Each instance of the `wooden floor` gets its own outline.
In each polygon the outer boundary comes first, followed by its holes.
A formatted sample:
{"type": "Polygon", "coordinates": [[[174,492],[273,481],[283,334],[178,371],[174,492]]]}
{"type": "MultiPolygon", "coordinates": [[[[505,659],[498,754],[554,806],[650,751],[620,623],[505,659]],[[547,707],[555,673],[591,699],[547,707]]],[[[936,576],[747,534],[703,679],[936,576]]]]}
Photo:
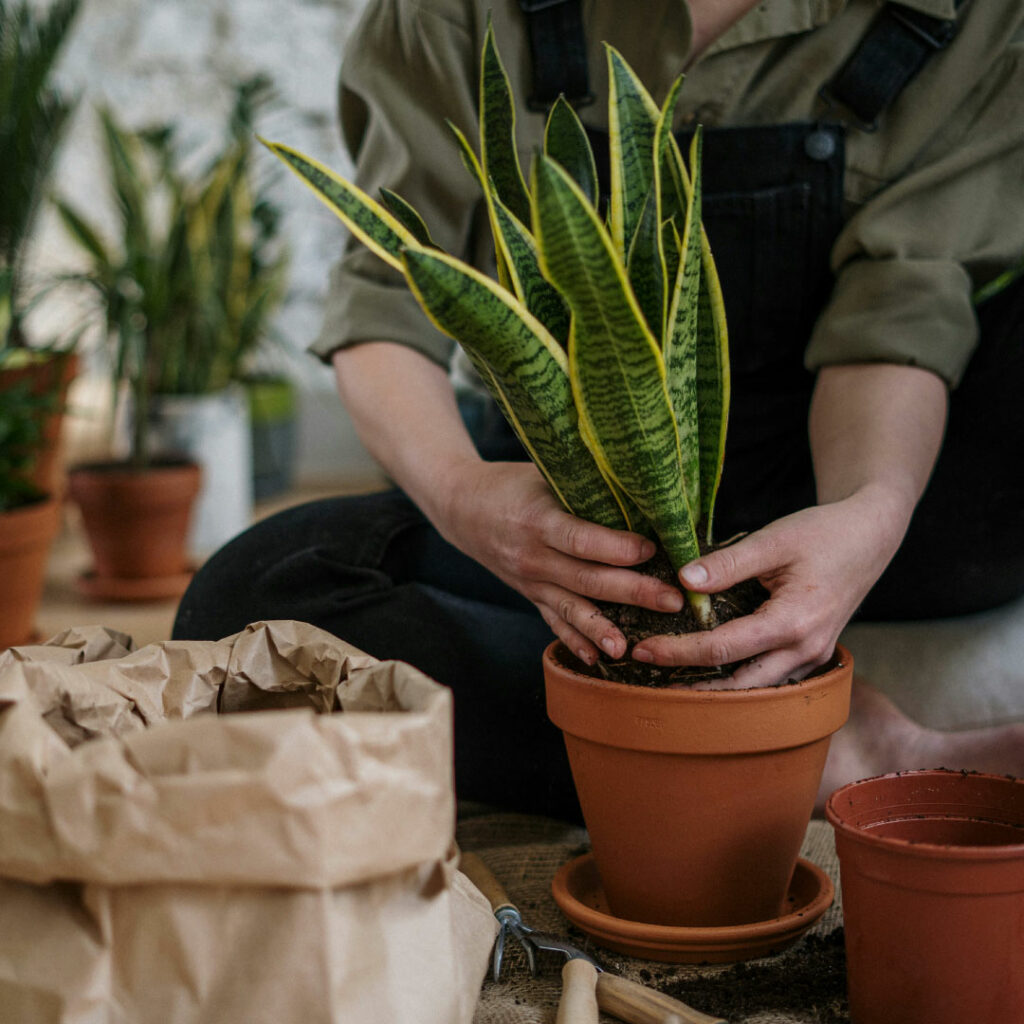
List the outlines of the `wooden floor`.
{"type": "MultiPolygon", "coordinates": [[[[51,551],[46,584],[37,617],[37,633],[44,640],[72,626],[101,624],[132,636],[136,647],[169,639],[177,605],[177,599],[140,602],[103,602],[83,596],[76,585],[78,578],[90,568],[90,555],[76,509],[66,504],[62,529],[51,551]]],[[[286,494],[258,503],[254,511],[254,522],[287,507],[317,498],[346,493],[362,493],[380,486],[379,480],[339,480],[306,484],[286,494]]]]}

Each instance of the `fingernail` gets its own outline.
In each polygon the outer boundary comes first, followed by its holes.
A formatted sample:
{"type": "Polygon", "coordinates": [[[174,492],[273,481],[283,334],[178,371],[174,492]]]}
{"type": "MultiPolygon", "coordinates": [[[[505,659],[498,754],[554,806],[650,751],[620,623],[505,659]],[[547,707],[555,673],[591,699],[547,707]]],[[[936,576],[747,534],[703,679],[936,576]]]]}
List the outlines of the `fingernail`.
{"type": "Polygon", "coordinates": [[[700,585],[706,583],[709,577],[708,573],[704,566],[698,563],[694,563],[684,567],[681,571],[681,576],[684,582],[694,585],[700,585]]]}
{"type": "Polygon", "coordinates": [[[576,652],[578,659],[588,666],[592,666],[593,662],[593,656],[591,652],[581,647],[576,652]]]}
{"type": "Polygon", "coordinates": [[[601,640],[601,646],[609,656],[615,658],[620,656],[620,643],[615,639],[611,637],[606,637],[601,640]]]}
{"type": "Polygon", "coordinates": [[[633,658],[638,661],[646,663],[650,663],[654,661],[653,655],[648,650],[641,648],[634,648],[633,653],[633,658]]]}
{"type": "Polygon", "coordinates": [[[656,549],[654,543],[648,540],[641,541],[639,556],[639,560],[647,560],[654,556],[656,549]]]}
{"type": "Polygon", "coordinates": [[[683,599],[682,595],[675,591],[667,591],[659,594],[657,601],[658,607],[663,610],[669,612],[677,612],[681,610],[683,606],[683,599]]]}

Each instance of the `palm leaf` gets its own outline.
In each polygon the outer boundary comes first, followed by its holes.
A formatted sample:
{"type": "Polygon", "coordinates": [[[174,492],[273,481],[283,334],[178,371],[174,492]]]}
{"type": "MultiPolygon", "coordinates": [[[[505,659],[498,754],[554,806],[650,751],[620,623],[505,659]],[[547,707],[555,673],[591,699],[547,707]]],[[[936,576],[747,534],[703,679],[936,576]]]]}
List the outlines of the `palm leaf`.
{"type": "Polygon", "coordinates": [[[535,230],[546,275],[564,295],[574,315],[569,347],[570,378],[579,416],[599,464],[649,520],[677,569],[700,553],[685,494],[675,420],[665,384],[665,368],[659,346],[645,322],[609,236],[582,191],[560,166],[545,156],[538,156],[534,163],[535,230]]]}
{"type": "Polygon", "coordinates": [[[408,280],[421,305],[438,328],[461,344],[478,367],[488,371],[480,375],[493,388],[514,429],[568,511],[592,521],[621,528],[627,524],[579,433],[565,354],[536,319],[491,279],[452,257],[426,250],[410,248],[403,253],[408,280]]]}

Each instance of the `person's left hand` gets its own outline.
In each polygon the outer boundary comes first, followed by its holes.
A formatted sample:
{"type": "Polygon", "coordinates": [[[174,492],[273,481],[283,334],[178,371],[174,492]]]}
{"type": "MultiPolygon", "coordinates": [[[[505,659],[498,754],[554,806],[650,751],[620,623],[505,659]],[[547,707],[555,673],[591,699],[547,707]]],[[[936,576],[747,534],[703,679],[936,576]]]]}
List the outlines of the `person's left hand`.
{"type": "Polygon", "coordinates": [[[777,521],[730,546],[715,551],[684,567],[680,575],[685,588],[694,591],[714,594],[746,579],[757,578],[769,592],[769,599],[750,615],[737,618],[709,631],[682,635],[665,635],[644,640],[633,649],[633,658],[659,665],[717,666],[746,660],[729,679],[697,684],[693,688],[746,688],[802,678],[832,657],[837,637],[895,553],[907,525],[892,499],[876,486],[839,501],[802,510],[777,521]]]}

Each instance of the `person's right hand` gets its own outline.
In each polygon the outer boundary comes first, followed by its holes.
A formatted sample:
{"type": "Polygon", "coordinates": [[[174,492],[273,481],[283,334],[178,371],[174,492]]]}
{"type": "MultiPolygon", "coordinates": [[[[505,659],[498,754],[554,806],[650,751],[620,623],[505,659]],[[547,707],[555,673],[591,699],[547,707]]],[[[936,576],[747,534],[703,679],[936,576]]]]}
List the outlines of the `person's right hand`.
{"type": "Polygon", "coordinates": [[[468,461],[461,464],[446,482],[447,499],[432,518],[442,535],[532,602],[558,638],[585,663],[594,664],[599,648],[614,659],[625,655],[627,644],[622,632],[602,615],[593,601],[597,600],[637,605],[662,612],[680,611],[684,601],[680,591],[661,581],[629,568],[650,558],[656,550],[653,542],[637,534],[596,525],[567,513],[558,503],[540,472],[532,463],[468,461]]]}

